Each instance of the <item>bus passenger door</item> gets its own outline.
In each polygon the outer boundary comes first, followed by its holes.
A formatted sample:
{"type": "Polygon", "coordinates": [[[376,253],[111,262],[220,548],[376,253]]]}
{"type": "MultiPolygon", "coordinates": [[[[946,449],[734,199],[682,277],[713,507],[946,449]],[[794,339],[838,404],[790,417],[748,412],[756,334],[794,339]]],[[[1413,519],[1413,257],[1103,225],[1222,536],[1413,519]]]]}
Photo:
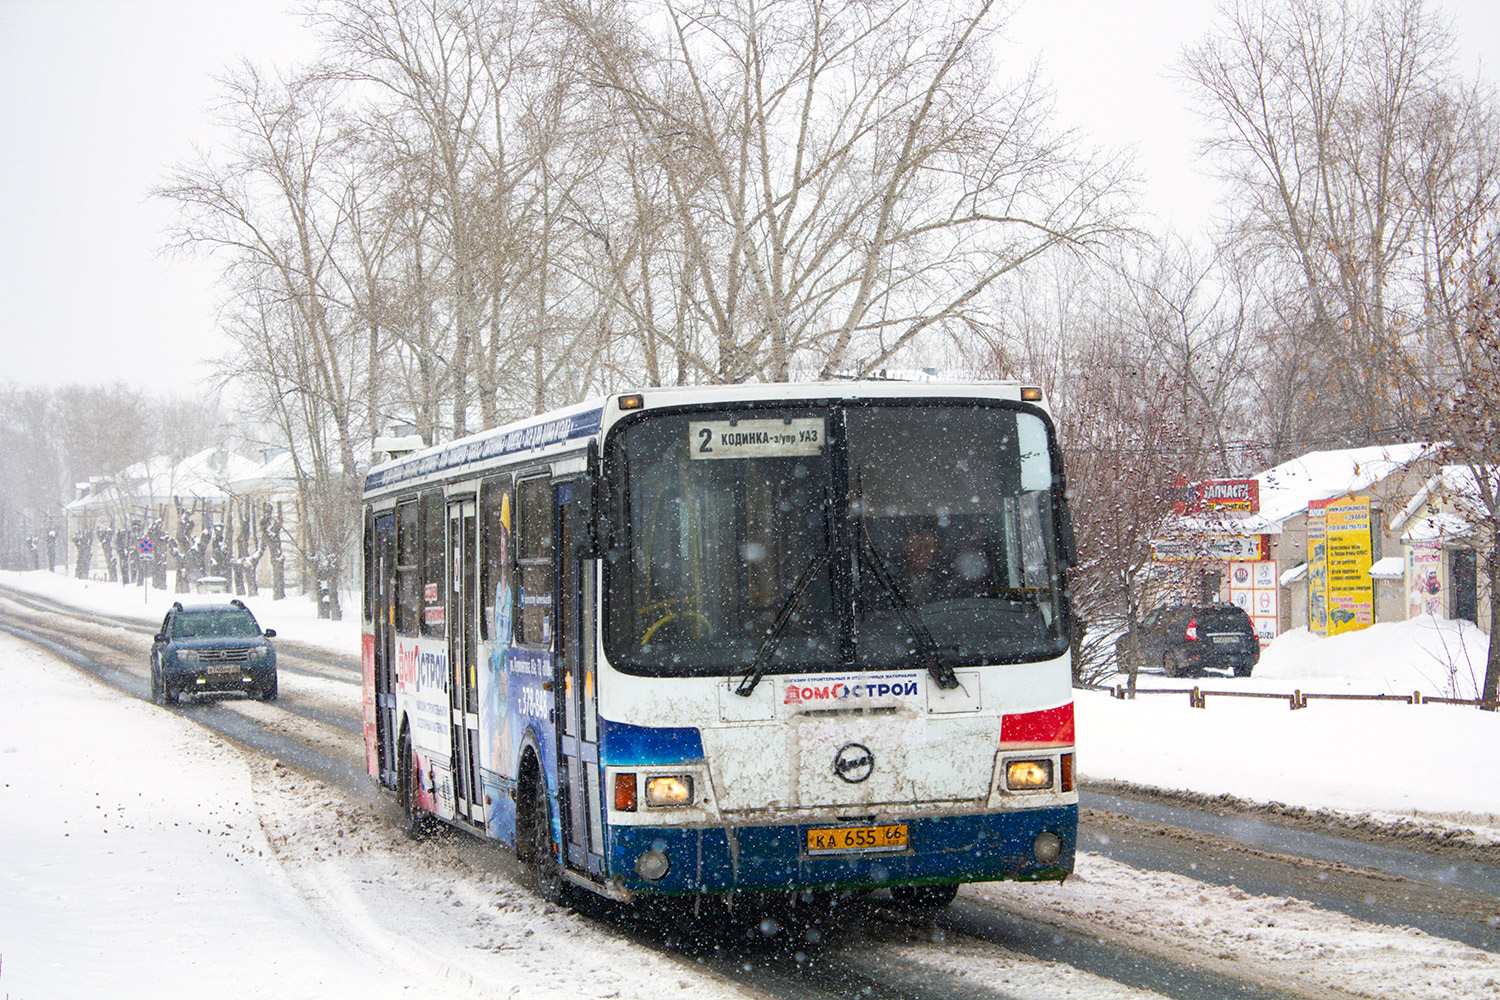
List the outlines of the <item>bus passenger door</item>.
{"type": "Polygon", "coordinates": [[[571,868],[597,875],[603,872],[603,837],[596,698],[594,626],[595,614],[595,560],[578,558],[576,551],[588,528],[583,504],[577,501],[584,487],[577,482],[557,485],[559,528],[556,605],[559,618],[559,654],[557,666],[560,708],[561,788],[567,863],[571,868]]]}
{"type": "Polygon", "coordinates": [[[376,563],[375,578],[376,595],[373,607],[374,677],[376,716],[376,737],[380,783],[395,788],[397,763],[395,703],[394,600],[396,580],[396,519],[393,511],[375,517],[373,546],[370,556],[376,563]]]}
{"type": "Polygon", "coordinates": [[[456,816],[469,823],[482,825],[485,817],[479,771],[479,710],[477,680],[477,613],[476,502],[471,498],[452,502],[448,504],[447,557],[448,594],[447,607],[451,751],[456,816]]]}

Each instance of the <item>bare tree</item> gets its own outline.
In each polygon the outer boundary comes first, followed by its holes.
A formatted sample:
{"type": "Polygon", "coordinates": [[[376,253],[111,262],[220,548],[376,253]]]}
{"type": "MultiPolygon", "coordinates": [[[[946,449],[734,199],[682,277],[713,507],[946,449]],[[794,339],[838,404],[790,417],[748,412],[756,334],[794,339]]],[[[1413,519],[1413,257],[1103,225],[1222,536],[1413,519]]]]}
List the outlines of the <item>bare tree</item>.
{"type": "Polygon", "coordinates": [[[1362,442],[1377,439],[1407,401],[1391,361],[1411,326],[1402,322],[1403,312],[1422,299],[1405,287],[1404,265],[1420,236],[1420,211],[1408,182],[1427,158],[1423,139],[1434,108],[1459,89],[1449,67],[1454,42],[1448,23],[1423,0],[1371,0],[1361,3],[1326,0],[1232,0],[1223,6],[1221,30],[1187,52],[1184,71],[1204,96],[1203,113],[1215,132],[1207,145],[1233,186],[1233,235],[1256,264],[1296,276],[1285,297],[1308,310],[1301,351],[1319,356],[1319,367],[1341,403],[1342,419],[1328,430],[1362,442]]]}
{"type": "MultiPolygon", "coordinates": [[[[1449,277],[1449,286],[1428,317],[1441,344],[1444,363],[1434,365],[1432,353],[1420,344],[1397,359],[1404,375],[1412,381],[1428,404],[1422,421],[1441,442],[1439,456],[1462,469],[1464,483],[1450,499],[1470,524],[1470,536],[1482,555],[1481,566],[1490,607],[1489,634],[1500,632],[1500,498],[1500,241],[1495,237],[1499,220],[1492,207],[1471,220],[1472,227],[1449,242],[1455,252],[1439,268],[1449,277]]],[[[1500,643],[1490,642],[1481,699],[1494,703],[1500,696],[1500,643]]],[[[1494,195],[1479,200],[1494,205],[1494,195]]]]}
{"type": "Polygon", "coordinates": [[[1245,403],[1250,350],[1246,321],[1250,292],[1241,282],[1242,274],[1221,260],[1196,250],[1178,237],[1148,244],[1137,243],[1137,252],[1117,266],[1125,272],[1119,287],[1130,305],[1118,311],[1119,321],[1131,332],[1127,342],[1147,346],[1146,354],[1170,379],[1167,389],[1180,416],[1176,423],[1199,444],[1191,464],[1201,471],[1211,470],[1224,474],[1248,472],[1243,445],[1237,440],[1255,420],[1245,403]]]}
{"type": "Polygon", "coordinates": [[[333,264],[342,242],[350,201],[347,178],[335,168],[348,154],[351,140],[331,85],[319,75],[303,75],[284,82],[267,79],[249,64],[224,80],[226,95],[219,117],[236,138],[223,165],[204,157],[196,164],[179,168],[159,195],[177,203],[180,210],[173,246],[221,252],[227,274],[240,294],[233,307],[228,331],[241,349],[219,363],[220,378],[250,393],[250,401],[275,423],[292,454],[312,551],[308,556],[320,569],[319,586],[330,600],[322,609],[335,616],[343,553],[351,543],[359,479],[354,445],[365,434],[362,425],[359,324],[346,307],[350,296],[333,264]]]}
{"type": "Polygon", "coordinates": [[[958,335],[980,320],[978,303],[999,278],[1054,247],[1095,247],[1116,233],[1124,173],[1119,162],[1080,153],[1069,135],[1050,129],[1048,98],[1034,70],[1002,86],[989,56],[1004,14],[993,0],[933,4],[904,0],[746,0],[668,5],[663,17],[649,18],[628,0],[579,1],[562,8],[572,28],[587,40],[589,82],[604,106],[599,118],[620,132],[623,169],[634,171],[632,214],[650,227],[613,259],[612,291],[636,296],[623,315],[653,314],[643,348],[659,372],[660,341],[668,336],[692,380],[786,379],[800,365],[828,374],[871,374],[928,334],[958,335]],[[680,264],[652,270],[645,248],[658,258],[667,233],[680,264]],[[695,289],[680,303],[661,277],[695,289]],[[640,270],[627,282],[619,270],[628,254],[640,270]],[[686,311],[662,321],[661,311],[679,303],[686,311]]]}
{"type": "Polygon", "coordinates": [[[1217,468],[1226,449],[1213,427],[1220,394],[1233,395],[1216,381],[1236,379],[1233,362],[1234,312],[1224,307],[1234,296],[1207,295],[1203,273],[1180,248],[1129,274],[1119,266],[1059,258],[1028,273],[1007,299],[985,373],[1038,379],[1046,388],[1069,469],[1069,489],[1081,562],[1068,576],[1075,616],[1088,626],[1074,642],[1074,680],[1090,683],[1114,672],[1116,641],[1128,642],[1150,593],[1151,544],[1173,513],[1173,488],[1217,468]],[[1194,373],[1187,370],[1201,364],[1210,370],[1194,373]]]}

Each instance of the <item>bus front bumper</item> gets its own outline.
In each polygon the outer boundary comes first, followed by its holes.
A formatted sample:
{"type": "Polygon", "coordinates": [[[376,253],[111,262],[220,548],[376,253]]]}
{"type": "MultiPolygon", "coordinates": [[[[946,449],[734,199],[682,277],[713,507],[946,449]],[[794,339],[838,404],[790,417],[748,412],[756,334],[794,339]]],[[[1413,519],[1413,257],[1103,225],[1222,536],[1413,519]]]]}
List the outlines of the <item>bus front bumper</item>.
{"type": "Polygon", "coordinates": [[[908,826],[908,846],[902,851],[808,855],[808,831],[847,824],[810,823],[768,826],[736,825],[709,827],[613,826],[608,837],[609,877],[631,893],[666,894],[793,891],[831,889],[869,889],[898,885],[1015,880],[1061,880],[1073,871],[1078,809],[1076,805],[997,813],[898,820],[908,826]]]}

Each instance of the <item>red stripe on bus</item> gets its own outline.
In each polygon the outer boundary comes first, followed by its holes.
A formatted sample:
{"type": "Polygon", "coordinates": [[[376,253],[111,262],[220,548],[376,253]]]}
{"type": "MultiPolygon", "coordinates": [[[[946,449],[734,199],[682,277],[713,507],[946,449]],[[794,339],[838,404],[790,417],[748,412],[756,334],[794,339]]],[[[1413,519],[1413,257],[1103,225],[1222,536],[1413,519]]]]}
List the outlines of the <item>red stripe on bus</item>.
{"type": "Polygon", "coordinates": [[[1004,716],[1002,720],[1001,737],[1002,742],[1075,742],[1074,706],[1071,702],[1056,708],[1034,712],[1004,716]]]}

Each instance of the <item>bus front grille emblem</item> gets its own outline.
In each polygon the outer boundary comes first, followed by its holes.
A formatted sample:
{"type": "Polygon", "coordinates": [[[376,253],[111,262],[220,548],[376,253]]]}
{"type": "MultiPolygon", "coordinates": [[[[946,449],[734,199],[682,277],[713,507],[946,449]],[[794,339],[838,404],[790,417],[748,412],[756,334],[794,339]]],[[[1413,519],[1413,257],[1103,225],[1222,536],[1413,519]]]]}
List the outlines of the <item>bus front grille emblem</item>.
{"type": "Polygon", "coordinates": [[[851,742],[840,748],[834,759],[833,770],[837,777],[847,783],[859,783],[865,781],[873,771],[873,756],[870,750],[862,744],[851,742]]]}

